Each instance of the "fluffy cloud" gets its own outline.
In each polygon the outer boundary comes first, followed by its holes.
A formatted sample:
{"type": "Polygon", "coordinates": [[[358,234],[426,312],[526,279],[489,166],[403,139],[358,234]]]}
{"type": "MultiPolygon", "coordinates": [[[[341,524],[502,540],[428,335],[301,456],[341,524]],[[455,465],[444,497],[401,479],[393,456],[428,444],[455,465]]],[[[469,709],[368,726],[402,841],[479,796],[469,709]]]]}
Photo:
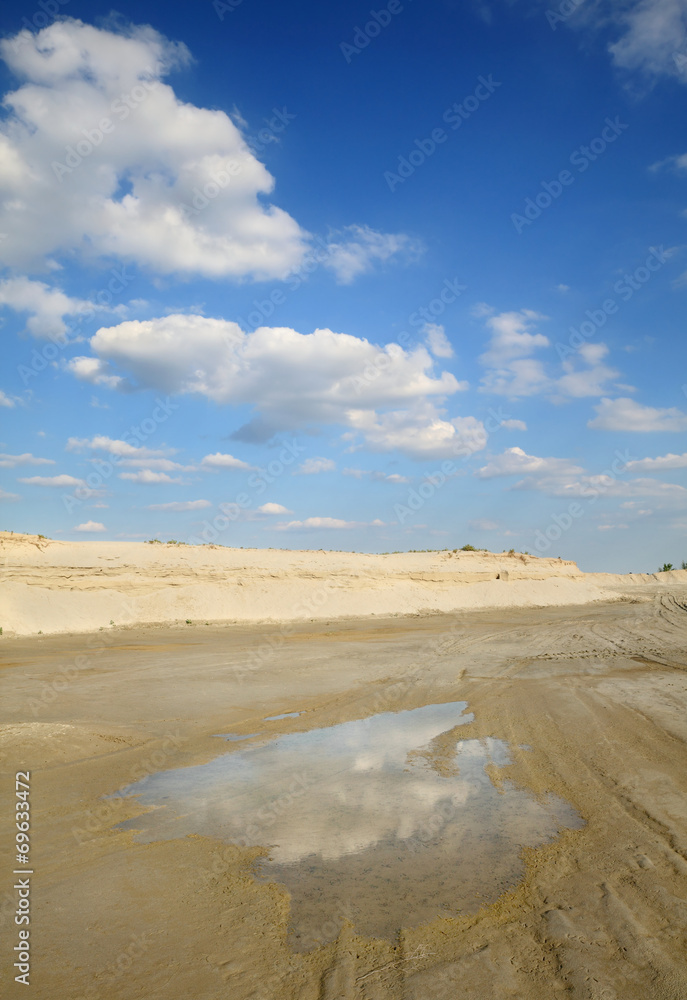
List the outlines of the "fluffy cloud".
{"type": "Polygon", "coordinates": [[[158,472],[152,471],[149,467],[136,472],[119,474],[119,479],[145,484],[182,484],[183,480],[179,478],[172,478],[164,472],[158,472]]]}
{"type": "Polygon", "coordinates": [[[161,272],[272,279],[284,277],[302,260],[307,236],[287,213],[259,200],[273,191],[274,179],[254,157],[234,122],[222,111],[205,109],[180,101],[162,78],[191,59],[184,45],[174,44],[149,27],[133,27],[125,32],[105,31],[69,18],[57,21],[34,36],[27,32],[0,43],[0,54],[14,74],[26,82],[4,98],[9,114],[0,133],[0,155],[4,166],[0,188],[3,203],[0,224],[9,237],[0,248],[0,255],[11,253],[12,265],[33,266],[50,254],[77,251],[94,257],[117,255],[161,272]]]}
{"type": "MultiPolygon", "coordinates": [[[[432,404],[426,403],[409,410],[393,411],[378,414],[372,411],[355,410],[349,412],[349,424],[364,437],[366,445],[373,451],[400,451],[412,458],[419,460],[464,457],[486,447],[488,435],[482,422],[473,417],[458,417],[451,420],[444,419],[432,404]]],[[[352,441],[355,436],[352,432],[344,436],[352,441]]]]}
{"type": "Polygon", "coordinates": [[[384,526],[384,522],[378,519],[376,519],[371,522],[364,522],[348,521],[340,519],[328,517],[311,517],[304,520],[297,520],[275,526],[275,530],[286,531],[317,530],[327,529],[344,530],[363,527],[377,527],[384,526]]]}
{"type": "Polygon", "coordinates": [[[599,396],[609,391],[607,382],[618,377],[620,373],[602,363],[609,351],[605,344],[583,344],[573,356],[564,360],[562,364],[563,375],[556,378],[547,372],[542,361],[529,356],[537,349],[550,345],[548,338],[533,331],[534,323],[547,318],[529,309],[492,315],[489,307],[481,304],[474,314],[481,317],[487,314],[486,325],[492,331],[488,348],[479,360],[487,369],[481,381],[481,391],[514,398],[549,393],[553,400],[599,396]]]}
{"type": "Polygon", "coordinates": [[[192,468],[178,463],[164,456],[175,453],[175,449],[150,449],[143,446],[135,446],[125,441],[118,439],[112,439],[103,435],[97,435],[89,439],[69,438],[66,447],[68,451],[81,451],[88,450],[105,452],[113,457],[119,467],[143,468],[163,472],[192,468]]]}
{"type": "Polygon", "coordinates": [[[19,481],[26,484],[44,487],[76,487],[85,485],[84,480],[65,474],[52,477],[45,477],[37,476],[25,478],[20,478],[19,481]]]}
{"type": "Polygon", "coordinates": [[[520,475],[526,473],[552,476],[574,474],[582,472],[582,468],[573,464],[570,460],[558,458],[545,458],[529,455],[519,447],[506,449],[501,455],[495,457],[474,474],[479,478],[486,479],[505,476],[520,475]]]}
{"type": "Polygon", "coordinates": [[[641,0],[625,7],[622,11],[614,10],[615,19],[622,25],[622,36],[608,48],[616,65],[629,70],[637,69],[650,76],[673,75],[687,82],[687,57],[681,54],[687,46],[687,6],[684,0],[641,0]]]}
{"type": "MultiPolygon", "coordinates": [[[[432,442],[438,444],[436,454],[449,457],[460,453],[467,445],[473,451],[478,436],[484,445],[487,438],[481,423],[470,417],[447,420],[427,401],[427,397],[444,397],[465,388],[450,372],[434,373],[435,362],[423,345],[407,351],[394,343],[381,348],[361,338],[324,329],[303,335],[292,329],[263,327],[245,334],[236,323],[192,314],[173,314],[167,317],[144,321],[129,321],[97,331],[90,344],[96,357],[88,359],[93,365],[87,376],[92,380],[119,378],[118,370],[126,371],[139,385],[170,393],[200,394],[218,403],[251,404],[258,411],[254,420],[233,436],[243,440],[265,440],[278,431],[314,423],[337,424],[362,432],[365,441],[378,450],[397,449],[418,457],[432,456],[432,442]],[[378,408],[405,405],[403,410],[378,414],[378,408]]],[[[84,370],[70,364],[75,374],[84,379],[84,370]]]]}
{"type": "Polygon", "coordinates": [[[8,467],[10,468],[25,465],[38,465],[55,464],[54,460],[34,456],[30,453],[24,453],[20,455],[13,455],[4,453],[0,453],[0,467],[8,467]]]}
{"type": "Polygon", "coordinates": [[[588,423],[588,427],[603,430],[637,432],[677,432],[687,430],[687,415],[676,408],[655,408],[643,405],[628,397],[622,397],[614,399],[604,398],[596,408],[597,416],[588,423]]]}
{"type": "Polygon", "coordinates": [[[218,452],[217,453],[206,455],[201,462],[201,467],[212,469],[229,469],[250,470],[254,467],[243,461],[238,459],[231,455],[218,452]]]}
{"type": "Polygon", "coordinates": [[[670,453],[660,457],[629,461],[625,467],[630,471],[640,472],[647,471],[655,471],[679,469],[687,467],[687,452],[680,455],[670,453]]]}
{"type": "Polygon", "coordinates": [[[16,404],[16,400],[8,396],[4,391],[0,390],[0,406],[8,408],[13,408],[16,404]]]}
{"type": "Polygon", "coordinates": [[[211,502],[203,499],[192,501],[181,501],[158,504],[148,505],[148,510],[161,511],[185,512],[188,511],[202,509],[212,506],[211,502]]]}
{"type": "Polygon", "coordinates": [[[619,372],[601,363],[608,353],[608,348],[604,343],[590,344],[582,344],[577,353],[577,357],[589,367],[577,369],[574,360],[566,359],[563,363],[563,368],[566,374],[557,380],[556,385],[557,391],[566,397],[579,398],[604,395],[608,390],[607,382],[619,377],[619,372]]]}
{"type": "Polygon", "coordinates": [[[509,430],[517,430],[526,431],[528,427],[524,421],[517,419],[508,419],[501,421],[500,427],[509,430]]]}
{"type": "Polygon", "coordinates": [[[0,501],[16,501],[21,499],[20,495],[12,493],[0,488],[0,501]]]}
{"type": "Polygon", "coordinates": [[[426,323],[422,328],[421,332],[423,333],[429,350],[435,357],[442,358],[449,358],[453,356],[453,349],[446,336],[444,327],[440,324],[426,323]]]}
{"type": "MultiPolygon", "coordinates": [[[[0,247],[0,262],[28,269],[55,267],[55,257],[77,253],[88,259],[117,257],[161,273],[260,280],[284,279],[304,263],[312,239],[288,213],[264,200],[274,192],[274,178],[253,154],[241,132],[241,118],[181,101],[163,79],[192,58],[183,43],[173,43],[150,27],[135,26],[117,31],[96,28],[73,18],[62,18],[34,35],[26,31],[0,42],[0,55],[22,84],[3,99],[8,114],[0,128],[0,227],[8,237],[0,247]]],[[[356,224],[331,235],[322,262],[344,283],[394,257],[415,258],[422,248],[405,234],[384,234],[356,224]]],[[[43,286],[38,312],[30,321],[44,336],[48,327],[63,333],[62,316],[87,307],[43,286]]],[[[286,126],[291,117],[286,108],[276,114],[286,126]]],[[[18,285],[10,294],[22,297],[18,285]]],[[[117,292],[128,283],[120,280],[117,292]]]]}
{"type": "Polygon", "coordinates": [[[58,289],[49,287],[45,282],[31,280],[24,276],[0,280],[0,306],[9,307],[16,312],[28,314],[26,326],[27,331],[37,338],[48,338],[58,341],[65,339],[68,329],[64,317],[70,316],[82,319],[93,316],[97,310],[102,311],[104,307],[93,304],[86,300],[71,298],[58,289]]]}
{"type": "Polygon", "coordinates": [[[328,471],[333,471],[336,467],[335,461],[322,457],[315,457],[307,459],[301,464],[297,470],[298,474],[310,475],[328,471]]]}
{"type": "Polygon", "coordinates": [[[101,523],[90,520],[77,526],[72,530],[76,531],[90,533],[104,532],[108,529],[101,523]]]}
{"type": "Polygon", "coordinates": [[[127,382],[119,376],[109,375],[104,371],[102,363],[96,358],[82,356],[71,359],[66,367],[71,373],[81,380],[89,382],[95,385],[100,385],[110,389],[127,388],[127,382]]]}
{"type": "Polygon", "coordinates": [[[142,446],[135,446],[121,439],[113,439],[103,435],[96,435],[91,438],[80,439],[75,437],[70,437],[67,442],[66,451],[100,450],[121,458],[136,459],[136,460],[163,456],[173,453],[173,449],[162,450],[158,449],[149,449],[142,446]]]}
{"type": "Polygon", "coordinates": [[[536,490],[552,497],[588,498],[595,494],[611,497],[652,497],[681,505],[687,502],[687,488],[649,478],[642,478],[624,481],[605,474],[599,475],[587,475],[573,478],[561,477],[530,477],[513,486],[517,490],[536,490]]]}
{"type": "Polygon", "coordinates": [[[263,514],[272,516],[275,515],[280,515],[292,513],[288,508],[280,504],[272,502],[268,502],[258,507],[256,512],[263,514]]]}
{"type": "Polygon", "coordinates": [[[368,478],[372,481],[379,482],[385,482],[393,484],[407,484],[411,482],[410,478],[395,473],[389,474],[376,470],[364,470],[353,468],[347,468],[342,470],[344,475],[350,476],[359,479],[368,478]]]}
{"type": "Polygon", "coordinates": [[[538,347],[550,346],[548,338],[542,334],[530,332],[535,321],[547,318],[530,309],[524,309],[490,316],[486,319],[486,325],[491,332],[491,338],[487,350],[480,358],[481,363],[490,368],[503,368],[515,359],[525,357],[538,347]]]}
{"type": "Polygon", "coordinates": [[[325,267],[333,271],[339,284],[350,284],[358,275],[371,271],[377,261],[383,263],[395,257],[414,261],[423,251],[423,245],[404,234],[386,234],[375,231],[366,226],[354,225],[347,227],[339,233],[330,235],[324,260],[325,267]]]}

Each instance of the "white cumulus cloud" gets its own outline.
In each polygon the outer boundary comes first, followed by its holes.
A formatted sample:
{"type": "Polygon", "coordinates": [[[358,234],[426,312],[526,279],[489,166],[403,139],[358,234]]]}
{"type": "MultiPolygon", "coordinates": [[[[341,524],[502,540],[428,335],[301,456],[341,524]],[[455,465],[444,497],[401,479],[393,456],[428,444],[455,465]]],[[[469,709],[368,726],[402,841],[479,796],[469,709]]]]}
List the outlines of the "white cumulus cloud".
{"type": "Polygon", "coordinates": [[[103,532],[107,530],[105,526],[101,523],[90,520],[77,526],[72,530],[81,532],[92,533],[103,532]]]}
{"type": "Polygon", "coordinates": [[[145,484],[181,484],[183,480],[171,477],[166,473],[153,471],[148,467],[137,472],[123,473],[118,474],[120,479],[145,484]]]}
{"type": "Polygon", "coordinates": [[[446,335],[444,327],[441,324],[425,323],[421,330],[425,337],[429,351],[436,357],[441,358],[449,358],[453,356],[453,349],[446,335]]]}
{"type": "Polygon", "coordinates": [[[156,511],[163,511],[184,512],[194,510],[203,509],[212,506],[210,501],[203,499],[192,501],[180,501],[158,504],[148,505],[148,509],[156,511]]]}
{"type": "Polygon", "coordinates": [[[1,195],[0,228],[9,236],[0,246],[0,258],[15,266],[33,267],[50,255],[78,252],[86,256],[124,258],[152,268],[158,272],[263,279],[283,278],[301,261],[308,237],[286,212],[261,200],[273,193],[274,179],[249,150],[238,127],[224,111],[197,107],[181,100],[162,79],[177,67],[191,60],[185,45],[172,42],[148,26],[111,32],[65,17],[34,35],[27,32],[0,42],[0,54],[13,74],[24,82],[4,98],[7,115],[0,131],[1,195]]]}
{"type": "Polygon", "coordinates": [[[628,397],[621,397],[615,399],[603,398],[595,408],[597,416],[589,422],[587,426],[595,429],[644,433],[655,432],[678,432],[687,430],[687,414],[674,407],[668,408],[656,408],[644,405],[628,397]]]}
{"type": "Polygon", "coordinates": [[[333,471],[336,467],[336,463],[330,459],[322,457],[313,457],[305,460],[298,468],[297,473],[305,475],[310,475],[328,471],[333,471]]]}
{"type": "Polygon", "coordinates": [[[679,454],[674,454],[670,453],[666,455],[653,458],[647,458],[629,461],[626,466],[628,470],[636,472],[668,470],[687,468],[687,453],[679,454]]]}
{"type": "Polygon", "coordinates": [[[383,263],[393,258],[412,260],[420,256],[424,248],[421,242],[403,234],[388,234],[378,232],[367,226],[351,225],[340,232],[331,234],[328,242],[324,263],[326,267],[333,271],[339,284],[349,284],[359,275],[370,271],[377,262],[383,263]]]}
{"type": "Polygon", "coordinates": [[[207,455],[202,459],[201,464],[203,467],[213,469],[232,469],[249,470],[255,467],[229,454],[217,453],[207,455]]]}
{"type": "Polygon", "coordinates": [[[304,520],[296,520],[286,523],[276,525],[274,530],[286,531],[309,530],[345,530],[363,527],[377,527],[384,526],[384,522],[378,519],[368,522],[349,521],[342,519],[327,517],[311,517],[304,520]]]}
{"type": "Polygon", "coordinates": [[[502,454],[494,457],[484,466],[479,469],[475,474],[478,478],[485,479],[516,475],[521,475],[525,473],[541,475],[563,475],[583,472],[582,468],[577,466],[568,459],[551,457],[547,458],[530,455],[517,446],[505,450],[502,454]]]}
{"type": "Polygon", "coordinates": [[[70,487],[85,486],[84,480],[66,474],[63,474],[52,477],[45,477],[37,476],[25,478],[20,478],[19,481],[26,484],[44,487],[70,487]]]}
{"type": "Polygon", "coordinates": [[[15,467],[25,465],[38,465],[55,464],[54,460],[45,458],[37,457],[30,453],[25,453],[18,455],[0,453],[0,467],[15,467]]]}
{"type": "Polygon", "coordinates": [[[435,361],[423,345],[407,351],[393,343],[381,348],[362,338],[321,328],[307,335],[288,328],[263,327],[246,334],[236,323],[192,314],[175,314],[151,320],[126,322],[98,330],[89,343],[94,354],[90,379],[121,379],[121,370],[138,385],[169,393],[202,395],[218,403],[254,406],[257,416],[233,436],[238,440],[265,440],[279,430],[298,428],[312,423],[337,424],[361,432],[365,441],[378,451],[396,448],[410,455],[431,456],[433,440],[443,456],[458,455],[468,442],[475,444],[476,434],[486,440],[482,424],[470,416],[446,420],[428,401],[432,396],[440,399],[467,388],[451,372],[435,372],[435,361]],[[390,407],[406,407],[392,412],[377,412],[390,407]]]}

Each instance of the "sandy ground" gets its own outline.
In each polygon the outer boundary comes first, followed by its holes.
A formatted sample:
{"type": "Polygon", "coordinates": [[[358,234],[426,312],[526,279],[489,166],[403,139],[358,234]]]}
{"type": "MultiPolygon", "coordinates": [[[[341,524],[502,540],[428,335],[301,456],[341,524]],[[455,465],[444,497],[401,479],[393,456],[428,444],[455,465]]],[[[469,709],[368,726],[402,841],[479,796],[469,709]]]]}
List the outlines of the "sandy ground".
{"type": "Polygon", "coordinates": [[[3,570],[0,597],[0,626],[5,634],[16,635],[86,632],[112,626],[193,622],[309,621],[334,617],[448,612],[463,608],[549,606],[584,603],[608,598],[649,582],[666,586],[687,580],[687,571],[619,576],[582,573],[573,562],[523,554],[452,551],[372,555],[344,552],[230,549],[215,545],[198,546],[97,541],[65,542],[34,536],[0,532],[0,566],[3,570]]]}
{"type": "MultiPolygon", "coordinates": [[[[550,1000],[567,997],[589,1000],[679,1000],[687,996],[687,588],[677,573],[673,581],[614,581],[613,599],[546,607],[507,607],[388,618],[328,619],[296,623],[119,627],[81,634],[2,637],[0,767],[4,803],[17,770],[30,770],[32,815],[31,994],[39,1000],[141,998],[212,1000],[550,1000]],[[233,748],[212,734],[297,732],[394,710],[457,700],[465,700],[476,720],[463,727],[465,738],[490,736],[510,742],[514,763],[496,774],[538,794],[556,793],[577,808],[587,824],[526,855],[526,876],[516,889],[471,917],[441,919],[401,933],[395,944],[362,938],[342,917],[331,940],[310,953],[294,953],[288,948],[289,898],[281,886],[256,882],[250,864],[259,853],[200,836],[142,845],[115,824],[138,813],[135,799],[103,799],[146,774],[206,761],[233,748]],[[305,714],[266,724],[263,717],[294,710],[305,714]]],[[[3,869],[0,903],[0,972],[6,996],[30,995],[12,983],[16,896],[12,889],[13,819],[5,810],[0,822],[3,869]]]]}

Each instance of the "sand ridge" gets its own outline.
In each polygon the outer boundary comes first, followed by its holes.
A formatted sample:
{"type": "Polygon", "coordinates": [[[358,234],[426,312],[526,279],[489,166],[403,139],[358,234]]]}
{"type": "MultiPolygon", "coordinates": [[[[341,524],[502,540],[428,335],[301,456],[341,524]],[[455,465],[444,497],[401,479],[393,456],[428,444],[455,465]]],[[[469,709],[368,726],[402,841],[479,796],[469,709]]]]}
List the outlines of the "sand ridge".
{"type": "Polygon", "coordinates": [[[343,552],[228,548],[216,545],[196,546],[161,543],[85,541],[69,542],[1,532],[0,557],[3,581],[0,597],[0,626],[7,635],[78,633],[114,626],[209,622],[302,621],[390,614],[444,613],[466,608],[547,606],[580,604],[622,596],[647,584],[667,585],[687,579],[687,571],[619,576],[582,573],[574,562],[525,554],[463,551],[411,552],[377,555],[343,552]]]}

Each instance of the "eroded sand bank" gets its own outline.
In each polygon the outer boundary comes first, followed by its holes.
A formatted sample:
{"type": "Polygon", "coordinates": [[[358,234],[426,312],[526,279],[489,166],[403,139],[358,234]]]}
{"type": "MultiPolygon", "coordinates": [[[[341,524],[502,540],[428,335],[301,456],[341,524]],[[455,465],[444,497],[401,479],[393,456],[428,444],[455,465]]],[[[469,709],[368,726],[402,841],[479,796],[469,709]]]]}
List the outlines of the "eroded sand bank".
{"type": "MultiPolygon", "coordinates": [[[[32,995],[41,1000],[54,997],[267,1000],[479,1000],[575,998],[581,1000],[674,1000],[687,994],[687,714],[687,587],[636,582],[623,600],[565,607],[496,609],[394,619],[326,620],[290,625],[183,626],[2,639],[2,784],[19,769],[31,769],[34,858],[32,995]],[[395,945],[359,937],[343,916],[321,931],[323,946],[309,953],[294,953],[288,948],[289,898],[281,886],[255,882],[249,863],[258,852],[200,836],[141,845],[115,824],[138,813],[135,799],[103,799],[148,773],[200,763],[232,748],[213,733],[292,733],[399,709],[458,700],[467,702],[475,720],[463,727],[466,737],[507,740],[514,763],[493,776],[543,795],[551,791],[577,808],[587,824],[528,854],[526,876],[517,888],[475,915],[444,919],[401,933],[395,945]],[[266,723],[265,717],[290,712],[303,714],[266,723]]],[[[4,941],[14,931],[12,895],[5,894],[0,904],[4,941]]],[[[8,948],[1,955],[3,977],[11,974],[8,948]]],[[[3,816],[3,840],[11,832],[3,816]]]]}
{"type": "Polygon", "coordinates": [[[462,608],[546,606],[580,604],[626,594],[648,581],[664,586],[687,581],[687,571],[619,576],[582,573],[573,562],[524,554],[453,551],[373,555],[345,552],[231,549],[213,545],[198,546],[120,542],[65,542],[0,532],[0,560],[3,582],[0,594],[0,625],[6,634],[23,635],[90,631],[111,626],[197,622],[311,621],[330,618],[454,611],[462,608]]]}

